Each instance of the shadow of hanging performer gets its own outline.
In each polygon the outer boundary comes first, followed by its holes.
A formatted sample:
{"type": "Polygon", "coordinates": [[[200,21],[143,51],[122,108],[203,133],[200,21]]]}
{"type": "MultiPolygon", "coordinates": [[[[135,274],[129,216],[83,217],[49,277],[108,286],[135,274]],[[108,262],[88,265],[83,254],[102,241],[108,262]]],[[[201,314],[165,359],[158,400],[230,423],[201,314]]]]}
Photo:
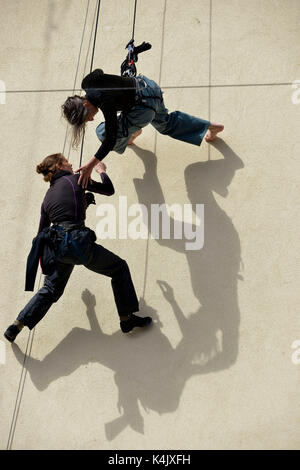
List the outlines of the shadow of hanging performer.
{"type": "Polygon", "coordinates": [[[78,183],[85,187],[94,166],[113,150],[120,154],[124,153],[127,146],[142,132],[142,128],[150,123],[160,133],[188,143],[200,146],[205,135],[207,142],[213,141],[218,133],[224,129],[223,125],[215,123],[189,115],[180,111],[169,112],[164,103],[161,89],[156,82],[140,74],[136,77],[121,76],[106,74],[100,69],[96,69],[84,78],[81,85],[86,93],[85,97],[75,95],[68,98],[62,106],[63,114],[73,129],[72,143],[75,148],[79,145],[88,122],[92,120],[100,108],[106,121],[99,124],[96,130],[97,135],[102,144],[90,161],[79,169],[81,173],[78,183]]]}
{"type": "MultiPolygon", "coordinates": [[[[244,167],[242,160],[222,139],[218,139],[212,144],[225,158],[203,162],[196,162],[186,167],[184,173],[188,198],[193,208],[201,201],[205,208],[203,221],[204,231],[204,246],[199,250],[186,250],[186,239],[164,238],[155,234],[151,225],[147,223],[151,235],[161,247],[184,254],[189,268],[192,292],[199,303],[198,310],[191,315],[188,324],[181,320],[183,338],[177,349],[182,348],[186,357],[201,359],[201,374],[230,368],[237,361],[239,346],[239,337],[240,311],[238,297],[238,280],[244,279],[240,276],[241,256],[241,245],[239,236],[232,220],[216,199],[215,193],[226,199],[229,193],[229,187],[236,172],[244,167]]],[[[176,224],[183,223],[172,217],[167,209],[165,198],[157,172],[157,158],[154,153],[140,148],[134,145],[133,150],[144,164],[145,172],[142,179],[134,179],[139,204],[145,205],[150,213],[149,201],[153,204],[157,204],[160,208],[165,225],[174,233],[176,224]]],[[[159,285],[166,299],[172,307],[177,318],[183,318],[171,287],[160,281],[159,285]]],[[[184,233],[195,233],[195,224],[184,221],[184,233]]],[[[175,293],[178,286],[173,286],[175,293]]],[[[178,282],[182,284],[181,277],[178,282]]]]}

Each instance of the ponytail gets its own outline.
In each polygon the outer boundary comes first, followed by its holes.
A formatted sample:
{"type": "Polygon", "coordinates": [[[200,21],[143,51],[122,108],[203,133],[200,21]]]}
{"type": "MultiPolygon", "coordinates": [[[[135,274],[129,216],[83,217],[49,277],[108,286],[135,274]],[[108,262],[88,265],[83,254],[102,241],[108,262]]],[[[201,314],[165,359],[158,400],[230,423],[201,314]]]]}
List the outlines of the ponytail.
{"type": "Polygon", "coordinates": [[[36,172],[39,174],[43,173],[44,177],[44,181],[49,182],[53,179],[52,178],[57,171],[58,171],[55,165],[63,163],[63,155],[60,153],[56,153],[58,154],[53,154],[46,157],[44,159],[36,168],[36,172]]]}
{"type": "Polygon", "coordinates": [[[88,110],[83,104],[85,98],[78,95],[73,95],[75,96],[68,97],[64,104],[61,107],[63,115],[68,122],[72,127],[73,134],[72,137],[72,144],[73,148],[77,149],[79,145],[84,134],[85,129],[86,125],[86,120],[89,114],[88,110]]]}

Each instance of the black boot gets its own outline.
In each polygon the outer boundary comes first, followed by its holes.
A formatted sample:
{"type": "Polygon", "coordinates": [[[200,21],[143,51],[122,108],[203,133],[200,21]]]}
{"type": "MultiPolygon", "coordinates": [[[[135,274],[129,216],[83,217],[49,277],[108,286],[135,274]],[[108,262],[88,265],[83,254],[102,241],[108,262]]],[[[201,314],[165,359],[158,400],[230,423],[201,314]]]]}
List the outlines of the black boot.
{"type": "Polygon", "coordinates": [[[120,322],[120,326],[123,333],[127,333],[131,331],[134,327],[143,327],[148,325],[152,322],[152,318],[150,317],[140,317],[133,314],[131,314],[130,316],[129,314],[129,319],[124,321],[124,320],[120,322]]]}
{"type": "Polygon", "coordinates": [[[13,343],[16,337],[20,332],[20,330],[17,325],[13,324],[7,328],[7,329],[4,334],[4,337],[9,341],[13,343]]]}

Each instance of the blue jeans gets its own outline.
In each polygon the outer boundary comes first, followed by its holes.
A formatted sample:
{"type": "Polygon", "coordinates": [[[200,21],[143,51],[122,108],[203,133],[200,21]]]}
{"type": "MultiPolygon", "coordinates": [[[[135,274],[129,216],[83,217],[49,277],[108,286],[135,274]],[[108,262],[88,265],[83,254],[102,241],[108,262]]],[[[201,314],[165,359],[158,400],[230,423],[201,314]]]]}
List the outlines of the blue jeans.
{"type": "MultiPolygon", "coordinates": [[[[142,75],[137,76],[142,96],[145,101],[145,105],[151,107],[152,109],[146,107],[142,104],[135,105],[125,116],[126,127],[128,131],[128,135],[124,137],[122,120],[124,119],[123,112],[118,117],[118,124],[117,141],[113,150],[121,154],[125,151],[131,136],[133,134],[150,123],[160,133],[185,142],[200,146],[203,139],[208,129],[210,122],[206,120],[189,115],[180,111],[169,112],[165,106],[162,96],[162,92],[158,84],[142,75]]],[[[105,137],[105,122],[101,122],[96,129],[96,133],[100,141],[103,141],[105,137]]]]}

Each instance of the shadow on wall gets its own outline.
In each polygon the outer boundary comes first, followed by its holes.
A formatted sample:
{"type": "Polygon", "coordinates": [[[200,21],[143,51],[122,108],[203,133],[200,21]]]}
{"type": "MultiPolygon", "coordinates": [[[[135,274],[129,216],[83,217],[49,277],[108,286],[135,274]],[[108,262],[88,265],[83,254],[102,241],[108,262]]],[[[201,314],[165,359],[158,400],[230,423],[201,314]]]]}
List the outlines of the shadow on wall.
{"type": "MultiPolygon", "coordinates": [[[[237,280],[242,278],[239,274],[241,255],[240,240],[231,220],[223,210],[219,207],[213,194],[213,190],[225,198],[228,194],[228,188],[234,176],[235,171],[244,167],[243,162],[222,139],[218,138],[211,144],[223,155],[224,159],[193,163],[185,169],[185,179],[188,196],[192,204],[204,204],[204,245],[202,249],[197,251],[190,251],[185,249],[185,240],[162,239],[155,240],[161,245],[186,255],[190,271],[193,291],[200,304],[198,312],[191,315],[187,321],[175,300],[171,289],[159,283],[164,295],[171,305],[182,329],[183,337],[181,344],[190,357],[198,357],[201,363],[206,362],[201,371],[206,372],[225,369],[235,363],[238,352],[238,333],[240,318],[237,294],[237,280]],[[218,335],[222,337],[221,345],[218,335]]],[[[149,204],[161,204],[165,203],[163,192],[157,174],[157,158],[152,152],[141,149],[133,144],[132,149],[143,162],[145,169],[143,179],[135,179],[134,182],[140,204],[145,204],[150,212],[149,204]]],[[[169,226],[174,227],[174,221],[171,217],[169,226]]],[[[169,216],[165,210],[164,215],[165,221],[169,216]]],[[[177,281],[181,283],[179,272],[177,281]]]]}
{"type": "MultiPolygon", "coordinates": [[[[187,317],[176,302],[172,287],[162,280],[158,282],[164,296],[171,305],[182,333],[182,339],[175,349],[161,330],[162,324],[156,312],[141,299],[140,309],[143,316],[151,315],[155,324],[144,330],[137,330],[128,336],[118,331],[112,335],[102,333],[95,311],[96,303],[95,297],[87,289],[81,294],[86,307],[91,329],[73,328],[66,338],[41,361],[31,358],[26,358],[25,367],[30,374],[32,381],[39,390],[44,390],[52,382],[60,377],[69,375],[81,365],[91,362],[99,363],[114,371],[115,382],[119,390],[118,408],[121,415],[105,425],[106,438],[111,441],[128,426],[140,433],[144,433],[144,421],[139,408],[139,402],[146,411],[150,409],[160,414],[174,411],[178,408],[181,395],[187,380],[195,375],[228,368],[236,361],[238,350],[239,311],[237,297],[237,283],[240,260],[240,245],[238,236],[229,218],[218,206],[212,194],[212,189],[224,195],[236,169],[244,167],[241,161],[228,147],[225,143],[219,142],[218,147],[224,155],[224,160],[196,163],[187,167],[185,174],[189,197],[193,203],[205,203],[205,244],[201,251],[185,251],[183,240],[156,240],[163,245],[185,253],[189,262],[193,290],[200,303],[199,310],[187,317]],[[218,332],[222,333],[222,342],[218,336],[218,332]]],[[[134,180],[140,203],[164,203],[163,194],[156,174],[156,155],[133,146],[135,152],[144,162],[146,171],[142,180],[134,180]]],[[[13,343],[13,350],[18,361],[23,364],[24,356],[19,347],[13,343]]]]}

